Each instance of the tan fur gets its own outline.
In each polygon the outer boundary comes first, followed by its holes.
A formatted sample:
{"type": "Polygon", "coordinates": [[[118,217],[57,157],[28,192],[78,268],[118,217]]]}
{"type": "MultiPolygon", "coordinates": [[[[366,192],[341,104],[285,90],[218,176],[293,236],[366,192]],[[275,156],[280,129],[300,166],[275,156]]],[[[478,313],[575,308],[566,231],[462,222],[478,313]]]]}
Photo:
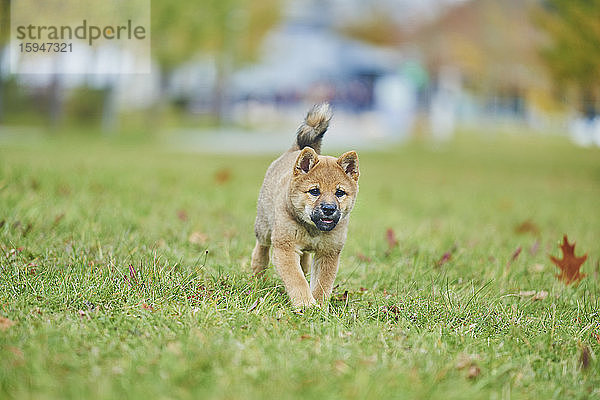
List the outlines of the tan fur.
{"type": "MultiPolygon", "coordinates": [[[[259,195],[255,228],[257,241],[253,252],[251,265],[255,274],[261,275],[269,262],[269,248],[272,247],[272,258],[277,272],[282,279],[293,306],[300,307],[326,302],[330,297],[338,268],[339,256],[346,239],[349,215],[353,207],[358,191],[358,157],[354,151],[345,153],[338,158],[318,155],[314,148],[319,149],[321,139],[327,128],[331,113],[328,104],[313,108],[299,129],[298,135],[303,134],[301,142],[309,146],[299,151],[297,144],[272,163],[268,169],[259,195]],[[321,230],[311,218],[314,212],[323,212],[323,204],[330,207],[334,205],[339,213],[339,221],[330,231],[321,230]],[[308,192],[315,187],[320,191],[318,197],[308,192]],[[305,277],[310,267],[310,286],[305,277]],[[314,254],[311,266],[309,252],[314,254]]],[[[328,223],[328,217],[323,216],[325,227],[328,223]]]]}

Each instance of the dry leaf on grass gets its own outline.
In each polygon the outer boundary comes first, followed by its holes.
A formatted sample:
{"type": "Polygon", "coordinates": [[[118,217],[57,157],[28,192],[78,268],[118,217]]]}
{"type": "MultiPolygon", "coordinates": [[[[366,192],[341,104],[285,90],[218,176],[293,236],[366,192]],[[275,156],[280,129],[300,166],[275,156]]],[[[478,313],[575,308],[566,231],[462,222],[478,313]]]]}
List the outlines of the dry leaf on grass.
{"type": "Polygon", "coordinates": [[[231,179],[231,170],[228,168],[222,168],[215,172],[214,179],[215,177],[215,182],[218,184],[223,184],[227,182],[231,179]]]}
{"type": "Polygon", "coordinates": [[[562,259],[550,256],[551,261],[561,270],[561,273],[555,276],[566,284],[577,283],[587,275],[580,273],[581,265],[587,260],[587,254],[577,258],[574,253],[575,242],[571,245],[568,241],[567,235],[564,235],[563,242],[560,247],[562,251],[563,255],[562,259]]]}
{"type": "Polygon", "coordinates": [[[506,265],[506,269],[508,270],[513,262],[517,260],[522,251],[522,247],[520,245],[513,253],[510,259],[507,263],[506,265]]]}
{"type": "Polygon", "coordinates": [[[9,319],[4,317],[0,317],[0,331],[5,331],[14,325],[15,325],[15,322],[9,319]]]}
{"type": "Polygon", "coordinates": [[[590,365],[590,360],[591,356],[589,346],[585,345],[581,348],[581,351],[579,361],[581,369],[584,370],[588,369],[590,365]]]}
{"type": "Polygon", "coordinates": [[[442,255],[442,257],[436,262],[436,266],[438,267],[441,267],[452,259],[452,254],[451,252],[447,252],[442,255]]]}
{"type": "Polygon", "coordinates": [[[176,212],[177,216],[180,220],[184,222],[188,220],[188,215],[186,211],[182,209],[181,209],[176,212]]]}
{"type": "Polygon", "coordinates": [[[535,223],[530,220],[526,220],[520,224],[515,227],[515,232],[519,234],[525,234],[529,233],[534,235],[537,236],[540,234],[540,229],[535,223]]]}
{"type": "Polygon", "coordinates": [[[53,225],[57,225],[65,216],[65,213],[59,213],[54,219],[53,225]]]}
{"type": "Polygon", "coordinates": [[[398,241],[396,238],[395,232],[392,228],[388,228],[386,232],[386,239],[388,246],[388,253],[392,251],[394,248],[398,246],[398,241]]]}

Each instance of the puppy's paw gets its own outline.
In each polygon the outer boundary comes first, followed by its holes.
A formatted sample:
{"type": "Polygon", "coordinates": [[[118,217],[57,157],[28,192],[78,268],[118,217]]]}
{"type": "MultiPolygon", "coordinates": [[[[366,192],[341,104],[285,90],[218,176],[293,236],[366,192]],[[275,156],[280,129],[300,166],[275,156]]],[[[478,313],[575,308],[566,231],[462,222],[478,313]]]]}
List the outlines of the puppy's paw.
{"type": "Polygon", "coordinates": [[[315,307],[320,307],[320,304],[313,298],[315,297],[310,296],[309,298],[297,300],[292,303],[294,310],[295,313],[302,314],[305,309],[315,307]]]}

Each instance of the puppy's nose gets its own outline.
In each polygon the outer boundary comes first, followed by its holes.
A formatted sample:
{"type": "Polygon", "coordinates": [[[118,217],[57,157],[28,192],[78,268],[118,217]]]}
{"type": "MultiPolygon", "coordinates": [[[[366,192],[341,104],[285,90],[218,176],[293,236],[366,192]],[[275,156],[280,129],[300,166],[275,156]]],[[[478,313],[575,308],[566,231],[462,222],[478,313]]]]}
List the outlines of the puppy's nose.
{"type": "Polygon", "coordinates": [[[321,209],[322,211],[325,216],[329,216],[333,215],[337,208],[336,204],[330,203],[321,203],[321,209]]]}

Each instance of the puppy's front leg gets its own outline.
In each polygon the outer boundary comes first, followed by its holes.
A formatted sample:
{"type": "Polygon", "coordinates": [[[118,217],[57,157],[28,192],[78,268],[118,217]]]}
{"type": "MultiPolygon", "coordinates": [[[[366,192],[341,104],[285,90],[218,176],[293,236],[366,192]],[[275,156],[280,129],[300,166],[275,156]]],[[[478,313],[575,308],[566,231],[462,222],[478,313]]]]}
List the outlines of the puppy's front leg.
{"type": "Polygon", "coordinates": [[[311,293],[309,285],[304,275],[300,265],[300,255],[294,251],[293,246],[289,246],[273,244],[273,262],[279,275],[283,281],[288,294],[294,307],[302,307],[317,304],[311,293]]]}
{"type": "Polygon", "coordinates": [[[332,251],[330,252],[319,252],[315,253],[311,271],[311,278],[310,287],[314,298],[321,304],[325,303],[331,295],[335,278],[338,270],[340,251],[332,251]]]}

